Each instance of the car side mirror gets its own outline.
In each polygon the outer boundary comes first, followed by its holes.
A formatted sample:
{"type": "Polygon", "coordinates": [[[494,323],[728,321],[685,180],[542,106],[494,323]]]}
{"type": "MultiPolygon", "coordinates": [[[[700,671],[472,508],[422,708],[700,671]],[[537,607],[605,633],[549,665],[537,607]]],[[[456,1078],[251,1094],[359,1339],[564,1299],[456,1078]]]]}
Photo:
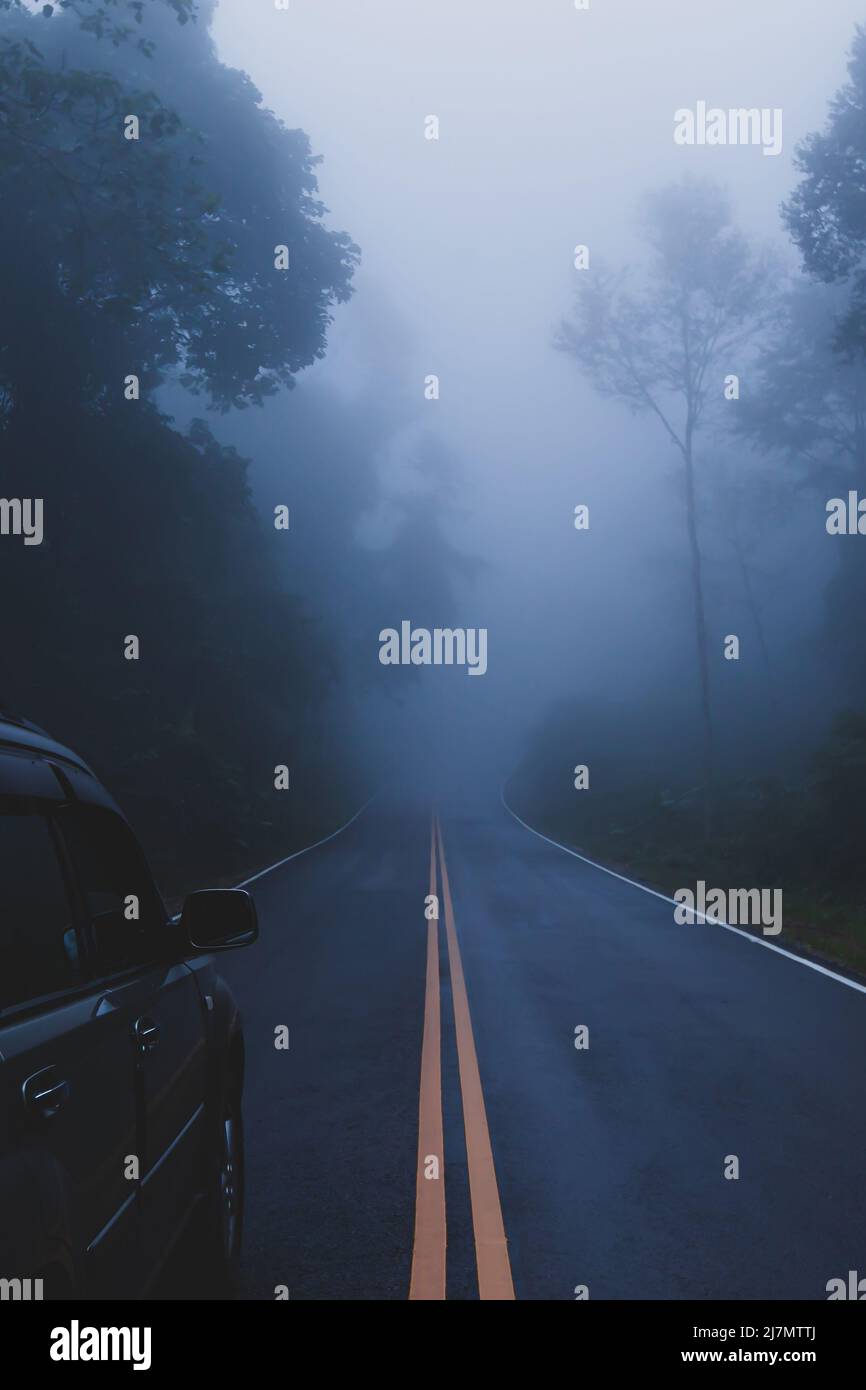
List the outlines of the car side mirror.
{"type": "Polygon", "coordinates": [[[252,944],[258,939],[258,925],[256,907],[249,893],[240,889],[213,889],[193,892],[185,900],[181,917],[181,926],[192,948],[209,952],[227,950],[252,944]]]}

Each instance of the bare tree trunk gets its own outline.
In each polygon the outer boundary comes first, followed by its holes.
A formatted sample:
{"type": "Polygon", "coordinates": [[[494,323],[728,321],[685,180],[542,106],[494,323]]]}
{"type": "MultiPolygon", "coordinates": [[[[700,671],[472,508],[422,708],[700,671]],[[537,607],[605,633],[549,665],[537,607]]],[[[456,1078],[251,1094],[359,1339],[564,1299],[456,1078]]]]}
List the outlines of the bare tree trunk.
{"type": "Polygon", "coordinates": [[[772,667],[763,622],[754,592],[741,541],[734,524],[731,536],[731,542],[737,557],[747,603],[757,635],[762,658],[767,686],[768,702],[771,715],[775,715],[778,709],[772,677],[772,667]]]}
{"type": "Polygon", "coordinates": [[[707,640],[701,557],[697,529],[692,442],[692,427],[688,425],[683,452],[686,482],[687,525],[690,549],[691,569],[703,729],[703,832],[705,841],[710,842],[712,829],[712,803],[714,776],[714,744],[707,648],[707,640]]]}

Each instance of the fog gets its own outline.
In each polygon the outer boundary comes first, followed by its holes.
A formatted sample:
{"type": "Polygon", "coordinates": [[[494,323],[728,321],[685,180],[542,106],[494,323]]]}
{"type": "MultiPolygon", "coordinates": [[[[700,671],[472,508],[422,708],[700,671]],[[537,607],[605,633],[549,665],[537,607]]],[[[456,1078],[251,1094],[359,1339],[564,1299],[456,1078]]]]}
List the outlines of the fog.
{"type": "MultiPolygon", "coordinates": [[[[795,144],[824,121],[829,97],[844,78],[845,53],[862,10],[846,0],[829,7],[788,0],[695,6],[690,0],[599,0],[585,13],[566,3],[407,3],[293,0],[287,13],[239,0],[220,0],[213,30],[223,62],[247,70],[276,114],[310,134],[331,226],[348,229],[363,251],[353,300],[338,310],[326,358],[307,372],[286,408],[266,406],[262,421],[242,420],[224,430],[252,455],[255,493],[263,501],[274,484],[250,442],[249,430],[293,432],[293,413],[305,393],[339,398],[347,425],[376,413],[375,463],[384,489],[396,498],[413,485],[412,451],[419,431],[429,431],[451,455],[453,474],[447,526],[452,545],[484,562],[460,592],[459,615],[447,620],[490,629],[489,672],[481,682],[454,671],[423,671],[402,731],[411,739],[428,737],[430,713],[417,725],[431,689],[436,723],[454,719],[445,742],[453,748],[460,728],[458,766],[489,751],[492,771],[510,772],[527,729],[555,700],[587,698],[632,708],[631,718],[693,722],[695,704],[684,524],[671,450],[652,424],[595,395],[572,361],[553,350],[553,336],[575,293],[574,245],[585,242],[600,264],[639,260],[643,251],[636,211],[642,193],[688,174],[720,181],[732,192],[736,221],[749,236],[772,243],[792,269],[797,260],[779,220],[779,205],[792,189],[795,144]],[[703,99],[715,105],[782,108],[784,148],[777,158],[752,147],[680,147],[672,140],[673,112],[703,99]],[[576,535],[572,513],[579,502],[591,507],[591,530],[576,535]],[[426,374],[440,376],[440,400],[424,401],[426,374]],[[439,116],[439,140],[424,139],[425,117],[439,116]]],[[[815,571],[783,572],[779,533],[808,520],[809,505],[791,489],[760,528],[760,598],[776,661],[803,673],[802,707],[788,712],[785,731],[813,718],[821,680],[808,658],[809,629],[819,620],[824,559],[815,549],[815,571]]],[[[713,630],[740,631],[749,622],[721,516],[709,500],[700,521],[710,555],[709,602],[713,630]]],[[[717,695],[734,725],[745,722],[761,741],[768,736],[763,673],[751,662],[744,699],[719,672],[717,695]]],[[[368,545],[389,522],[382,503],[357,523],[368,545]]],[[[415,614],[383,610],[362,639],[374,647],[378,630],[415,614]]],[[[441,488],[434,467],[422,480],[435,499],[441,488]]],[[[386,669],[376,687],[376,709],[388,698],[386,669]]],[[[380,733],[395,738],[394,712],[387,710],[380,733]]]]}
{"type": "Polygon", "coordinates": [[[860,477],[864,336],[856,321],[857,214],[845,224],[845,184],[797,167],[796,148],[826,126],[862,16],[853,0],[824,7],[788,0],[696,6],[688,0],[518,3],[292,0],[285,10],[263,0],[155,0],[126,34],[94,36],[69,12],[44,19],[17,3],[5,22],[44,44],[58,85],[75,62],[87,73],[65,117],[25,108],[55,142],[50,178],[12,143],[7,207],[31,210],[4,223],[16,350],[4,359],[8,454],[32,493],[32,459],[44,475],[49,544],[8,580],[25,585],[30,606],[7,618],[7,650],[18,651],[34,624],[51,622],[66,635],[65,696],[50,667],[10,662],[9,701],[78,736],[98,766],[117,766],[158,833],[165,791],[145,788],[137,767],[165,765],[167,732],[199,766],[200,793],[244,866],[262,837],[302,839],[368,794],[397,784],[417,797],[488,798],[515,777],[526,808],[547,814],[584,762],[627,819],[645,793],[661,807],[749,784],[752,799],[806,789],[815,812],[814,758],[842,758],[834,721],[861,708],[866,655],[855,614],[865,587],[856,542],[828,538],[824,506],[860,477]],[[88,112],[103,71],[120,84],[124,111],[163,102],[133,197],[115,144],[90,166],[88,112]],[[486,667],[380,659],[383,635],[402,627],[486,634],[486,667]],[[152,662],[139,683],[118,677],[101,634],[134,629],[152,623],[152,662]],[[117,360],[141,366],[143,435],[105,392],[117,360]],[[45,323],[72,347],[63,408],[44,383],[45,323]],[[281,820],[270,820],[270,767],[286,761],[304,789],[281,820]],[[77,588],[50,516],[75,508],[77,588]],[[104,662],[102,719],[89,708],[88,662],[104,662]],[[731,139],[707,136],[707,110],[731,117],[731,139]],[[750,139],[735,139],[736,111],[761,117],[750,139]],[[272,257],[283,236],[293,261],[283,280],[272,257]],[[693,331],[709,353],[703,370],[690,355],[693,331]],[[128,748],[124,712],[139,731],[141,748],[128,748]],[[680,140],[683,111],[704,134],[680,140]],[[855,335],[845,354],[834,336],[842,323],[855,335]],[[121,491],[111,461],[126,451],[121,491]],[[678,327],[677,304],[700,306],[678,327]],[[291,524],[271,535],[278,508],[291,524]],[[77,479],[88,479],[86,521],[77,479]],[[707,305],[724,326],[708,331],[707,305]]]}

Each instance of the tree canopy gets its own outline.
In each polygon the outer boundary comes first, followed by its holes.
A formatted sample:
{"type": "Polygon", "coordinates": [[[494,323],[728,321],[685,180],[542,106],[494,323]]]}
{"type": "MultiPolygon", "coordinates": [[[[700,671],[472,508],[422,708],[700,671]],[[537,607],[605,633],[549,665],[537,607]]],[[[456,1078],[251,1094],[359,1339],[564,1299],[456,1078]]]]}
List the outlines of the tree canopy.
{"type": "Polygon", "coordinates": [[[123,0],[70,0],[43,17],[10,0],[0,0],[0,240],[5,286],[0,372],[0,413],[5,495],[45,499],[45,539],[36,547],[6,535],[0,547],[0,580],[7,595],[0,626],[4,659],[0,706],[33,717],[88,756],[129,810],[169,887],[245,867],[292,842],[294,824],[332,820],[319,766],[325,697],[337,674],[324,637],[287,587],[280,536],[252,507],[245,457],[219,442],[201,419],[182,433],[160,405],[159,386],[200,394],[218,412],[261,404],[324,353],[333,307],[348,298],[359,252],[347,235],[327,228],[308,138],[267,111],[249,78],[220,64],[204,21],[210,6],[175,0],[147,7],[123,0]],[[291,766],[296,798],[279,800],[272,781],[276,762],[291,766]],[[274,268],[278,243],[291,249],[289,270],[274,268]],[[127,635],[140,639],[140,659],[123,659],[127,635]],[[129,115],[138,117],[138,139],[126,138],[129,115]]]}
{"type": "Polygon", "coordinates": [[[840,350],[866,352],[866,26],[857,27],[848,62],[849,79],[830,103],[829,119],[823,131],[810,134],[798,147],[795,166],[803,177],[791,198],[783,205],[783,218],[810,274],[826,282],[843,281],[850,286],[849,304],[840,317],[837,345],[840,350]]]}

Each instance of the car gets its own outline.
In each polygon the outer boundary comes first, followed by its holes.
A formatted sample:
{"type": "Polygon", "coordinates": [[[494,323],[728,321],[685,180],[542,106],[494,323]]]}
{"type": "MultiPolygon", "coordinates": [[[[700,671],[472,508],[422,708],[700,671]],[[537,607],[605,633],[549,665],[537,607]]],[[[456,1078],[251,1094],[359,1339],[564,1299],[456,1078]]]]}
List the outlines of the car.
{"type": "Polygon", "coordinates": [[[255,905],[249,894],[236,888],[191,892],[178,916],[169,916],[138,842],[120,809],[83,759],[28,721],[0,714],[0,1297],[147,1298],[182,1236],[211,1280],[228,1294],[236,1272],[242,1236],[244,1163],[242,1113],[244,1041],[237,1003],[215,967],[214,953],[252,944],[258,935],[255,905]]]}

